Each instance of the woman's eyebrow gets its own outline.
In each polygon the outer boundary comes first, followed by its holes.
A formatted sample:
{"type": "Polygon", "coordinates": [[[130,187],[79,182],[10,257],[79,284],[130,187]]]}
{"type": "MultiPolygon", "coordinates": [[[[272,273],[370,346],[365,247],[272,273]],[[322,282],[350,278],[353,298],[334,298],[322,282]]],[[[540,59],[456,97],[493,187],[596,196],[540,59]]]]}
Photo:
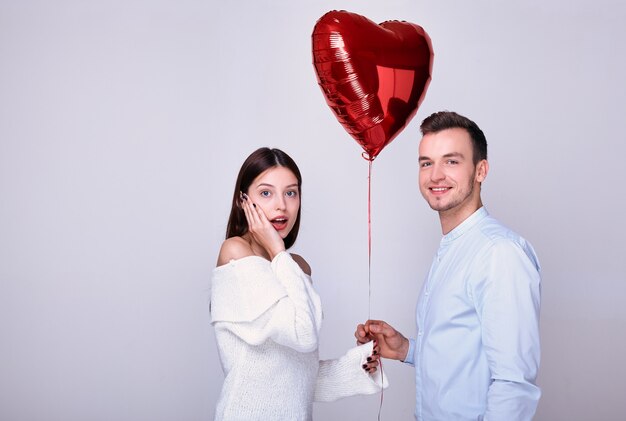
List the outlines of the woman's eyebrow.
{"type": "MultiPolygon", "coordinates": [[[[275,186],[269,183],[260,183],[256,186],[258,187],[262,187],[262,186],[266,187],[270,187],[275,188],[275,186]]],[[[294,184],[287,185],[286,188],[289,188],[298,187],[298,184],[296,183],[292,183],[294,184]]]]}

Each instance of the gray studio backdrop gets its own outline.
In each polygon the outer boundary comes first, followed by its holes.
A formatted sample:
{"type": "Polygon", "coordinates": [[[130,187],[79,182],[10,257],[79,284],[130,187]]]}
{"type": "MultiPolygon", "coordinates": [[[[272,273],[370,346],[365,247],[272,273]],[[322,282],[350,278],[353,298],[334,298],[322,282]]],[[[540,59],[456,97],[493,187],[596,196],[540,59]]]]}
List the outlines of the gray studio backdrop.
{"type": "MultiPolygon", "coordinates": [[[[142,0],[88,1],[1,0],[0,5],[0,419],[14,421],[197,421],[211,419],[223,377],[207,312],[208,282],[224,232],[235,175],[243,159],[258,146],[281,147],[295,158],[304,174],[302,228],[295,250],[308,259],[324,305],[325,318],[320,349],[322,359],[337,357],[353,344],[354,326],[370,316],[387,320],[409,335],[415,331],[414,311],[417,294],[441,235],[437,217],[418,194],[416,158],[420,121],[435,110],[450,109],[468,115],[482,125],[490,144],[491,171],[483,187],[487,209],[532,241],[543,265],[541,400],[536,420],[626,420],[622,381],[626,376],[626,296],[624,146],[626,7],[619,0],[491,1],[485,0],[287,1],[142,0]],[[378,22],[397,18],[421,24],[430,34],[435,52],[433,82],[415,119],[374,161],[372,187],[372,290],[368,303],[367,254],[367,166],[360,149],[332,116],[316,83],[311,61],[310,35],[315,22],[326,10],[348,9],[378,22]]],[[[414,400],[413,370],[397,362],[385,363],[391,386],[384,395],[382,420],[412,420],[414,400]]],[[[376,420],[378,395],[315,405],[315,420],[376,420]]]]}

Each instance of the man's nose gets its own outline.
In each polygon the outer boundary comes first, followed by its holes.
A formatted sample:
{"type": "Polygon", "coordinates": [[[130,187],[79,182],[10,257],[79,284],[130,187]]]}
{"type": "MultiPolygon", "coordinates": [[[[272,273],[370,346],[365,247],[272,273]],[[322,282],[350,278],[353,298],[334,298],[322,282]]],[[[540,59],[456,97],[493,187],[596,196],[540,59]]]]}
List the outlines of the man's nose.
{"type": "Polygon", "coordinates": [[[445,175],[442,166],[438,164],[434,164],[432,168],[431,176],[431,180],[435,181],[439,181],[445,178],[445,175]]]}

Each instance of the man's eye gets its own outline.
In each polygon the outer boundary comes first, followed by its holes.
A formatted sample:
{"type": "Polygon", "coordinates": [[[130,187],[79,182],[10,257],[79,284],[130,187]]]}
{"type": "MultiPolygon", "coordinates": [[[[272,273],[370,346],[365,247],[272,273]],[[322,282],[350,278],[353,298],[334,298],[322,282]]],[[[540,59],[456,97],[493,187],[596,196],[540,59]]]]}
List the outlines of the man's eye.
{"type": "Polygon", "coordinates": [[[421,165],[422,169],[423,168],[430,166],[432,164],[429,162],[423,162],[421,165]]]}

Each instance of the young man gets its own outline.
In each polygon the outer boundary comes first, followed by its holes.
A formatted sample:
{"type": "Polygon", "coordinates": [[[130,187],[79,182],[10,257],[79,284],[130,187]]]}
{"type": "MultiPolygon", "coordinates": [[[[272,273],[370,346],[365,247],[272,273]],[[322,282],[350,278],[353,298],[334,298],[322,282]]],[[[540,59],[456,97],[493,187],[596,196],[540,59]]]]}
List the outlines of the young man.
{"type": "Polygon", "coordinates": [[[540,269],[537,257],[531,245],[524,239],[489,215],[481,200],[481,185],[488,173],[487,144],[484,134],[474,122],[453,112],[438,112],[425,119],[421,126],[423,136],[419,148],[419,181],[421,193],[432,209],[439,213],[443,237],[419,296],[416,315],[418,331],[415,339],[408,339],[385,322],[372,320],[358,326],[355,335],[360,344],[376,338],[383,357],[400,360],[415,367],[416,391],[416,418],[421,421],[442,420],[488,420],[515,421],[532,419],[541,393],[535,383],[540,359],[539,322],[540,298],[540,269]]]}

